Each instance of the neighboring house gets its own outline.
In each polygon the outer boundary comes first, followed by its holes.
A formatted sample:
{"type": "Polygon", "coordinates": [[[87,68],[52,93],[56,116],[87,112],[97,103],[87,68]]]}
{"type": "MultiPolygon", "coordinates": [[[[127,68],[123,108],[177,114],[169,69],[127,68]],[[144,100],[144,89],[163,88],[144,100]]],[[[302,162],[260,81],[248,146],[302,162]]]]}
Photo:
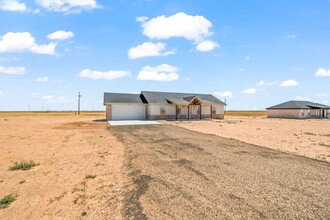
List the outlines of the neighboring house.
{"type": "Polygon", "coordinates": [[[330,106],[322,105],[324,104],[315,103],[307,101],[289,101],[267,108],[267,117],[270,118],[296,118],[300,119],[307,118],[330,118],[330,106]]]}
{"type": "Polygon", "coordinates": [[[146,119],[153,120],[163,120],[198,119],[212,118],[219,119],[224,119],[224,108],[226,104],[214,96],[210,94],[175,93],[142,91],[140,94],[112,93],[104,93],[104,104],[106,107],[106,120],[142,120],[146,119]]]}

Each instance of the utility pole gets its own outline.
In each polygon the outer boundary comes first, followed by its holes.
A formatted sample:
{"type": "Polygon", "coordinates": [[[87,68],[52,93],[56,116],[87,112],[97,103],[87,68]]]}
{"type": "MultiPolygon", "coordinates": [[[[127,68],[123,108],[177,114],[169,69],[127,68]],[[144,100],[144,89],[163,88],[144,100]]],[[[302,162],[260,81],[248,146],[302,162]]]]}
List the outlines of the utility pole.
{"type": "Polygon", "coordinates": [[[78,92],[78,116],[80,113],[80,99],[81,97],[80,92],[78,92]]]}
{"type": "Polygon", "coordinates": [[[225,115],[226,113],[226,107],[227,103],[226,102],[226,98],[225,101],[225,115]]]}

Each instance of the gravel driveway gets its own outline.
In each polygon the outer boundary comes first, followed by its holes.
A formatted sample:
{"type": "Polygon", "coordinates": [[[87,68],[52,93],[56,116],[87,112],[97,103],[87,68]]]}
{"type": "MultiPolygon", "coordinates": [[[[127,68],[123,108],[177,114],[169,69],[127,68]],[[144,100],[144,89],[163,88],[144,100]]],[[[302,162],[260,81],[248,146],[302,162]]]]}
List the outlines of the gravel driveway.
{"type": "Polygon", "coordinates": [[[330,163],[324,162],[284,153],[235,140],[196,132],[170,125],[151,125],[147,126],[134,126],[112,127],[108,129],[125,145],[126,163],[125,168],[131,179],[132,185],[127,187],[129,192],[125,194],[123,209],[124,214],[127,219],[281,219],[327,219],[330,215],[330,163]]]}

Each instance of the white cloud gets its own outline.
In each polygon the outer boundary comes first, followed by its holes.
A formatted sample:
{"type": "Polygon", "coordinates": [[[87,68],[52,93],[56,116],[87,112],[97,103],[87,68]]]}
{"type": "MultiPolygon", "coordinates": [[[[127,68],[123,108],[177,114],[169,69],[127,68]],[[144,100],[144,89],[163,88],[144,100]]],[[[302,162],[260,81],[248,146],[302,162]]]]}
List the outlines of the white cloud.
{"type": "Polygon", "coordinates": [[[216,48],[220,47],[220,45],[216,42],[209,40],[205,40],[201,42],[197,45],[196,50],[203,52],[205,52],[213,50],[216,48]]]}
{"type": "Polygon", "coordinates": [[[195,42],[200,42],[204,40],[212,34],[209,30],[212,26],[212,23],[203,16],[194,16],[188,15],[182,12],[170,16],[167,17],[163,15],[153,18],[149,20],[144,19],[142,25],[143,30],[143,34],[152,39],[168,39],[172,37],[182,37],[188,40],[191,40],[195,42]]]}
{"type": "Polygon", "coordinates": [[[297,81],[293,80],[287,80],[282,82],[278,85],[282,87],[287,87],[298,86],[299,84],[297,81]]]}
{"type": "Polygon", "coordinates": [[[250,56],[246,56],[245,59],[247,61],[248,61],[252,58],[250,56]]]}
{"type": "Polygon", "coordinates": [[[28,51],[34,53],[41,54],[54,55],[55,53],[55,48],[57,44],[55,43],[51,43],[43,45],[39,45],[35,42],[35,38],[28,32],[20,32],[12,33],[14,32],[9,32],[2,36],[2,37],[0,41],[0,53],[9,52],[21,52],[28,51]]]}
{"type": "Polygon", "coordinates": [[[130,48],[128,52],[128,56],[130,59],[134,59],[151,56],[165,56],[169,55],[174,54],[174,51],[166,51],[166,44],[162,43],[156,43],[148,42],[144,42],[144,43],[135,47],[130,48]]]}
{"type": "Polygon", "coordinates": [[[291,35],[287,35],[282,38],[286,40],[292,39],[295,39],[297,36],[294,34],[289,34],[291,35]]]}
{"type": "Polygon", "coordinates": [[[324,68],[320,68],[315,72],[315,76],[320,77],[326,76],[330,76],[330,69],[328,70],[327,70],[324,68]]]}
{"type": "Polygon", "coordinates": [[[26,68],[24,67],[6,67],[0,66],[0,73],[8,74],[13,75],[21,75],[25,73],[26,72],[26,68]]]}
{"type": "Polygon", "coordinates": [[[310,98],[307,96],[296,96],[295,95],[294,100],[309,101],[310,101],[310,98]]]}
{"type": "Polygon", "coordinates": [[[179,77],[178,72],[177,74],[178,69],[177,67],[166,64],[162,64],[160,65],[155,67],[147,66],[143,67],[143,68],[139,73],[137,77],[137,80],[143,80],[162,81],[174,81],[179,79],[179,77]]]}
{"type": "Polygon", "coordinates": [[[49,78],[47,77],[39,77],[41,78],[37,78],[36,81],[39,82],[48,82],[49,80],[49,78]]]}
{"type": "Polygon", "coordinates": [[[88,10],[95,9],[100,7],[96,1],[97,0],[36,0],[36,3],[40,5],[42,7],[50,11],[62,12],[71,13],[79,13],[83,10],[88,10]]]}
{"type": "Polygon", "coordinates": [[[305,68],[303,67],[295,67],[290,69],[292,70],[290,71],[297,72],[301,72],[305,70],[305,68]]]}
{"type": "Polygon", "coordinates": [[[274,86],[278,84],[278,82],[277,81],[269,82],[267,82],[262,80],[258,82],[257,81],[257,86],[261,86],[259,87],[266,86],[274,86]]]}
{"type": "Polygon", "coordinates": [[[57,31],[47,35],[48,38],[54,40],[64,40],[69,39],[74,37],[74,33],[70,31],[66,31],[60,30],[58,31],[57,31]]]}
{"type": "Polygon", "coordinates": [[[27,6],[23,3],[22,3],[17,0],[0,0],[0,10],[8,11],[23,12],[27,11],[28,10],[27,6]]]}
{"type": "Polygon", "coordinates": [[[186,81],[190,81],[190,77],[186,77],[184,78],[186,81]]]}
{"type": "Polygon", "coordinates": [[[321,94],[316,94],[316,97],[328,97],[330,95],[326,93],[319,93],[321,94]]]}
{"type": "Polygon", "coordinates": [[[47,95],[49,96],[42,96],[41,98],[45,100],[49,100],[55,97],[51,95],[47,95]]]}
{"type": "Polygon", "coordinates": [[[37,96],[41,93],[36,92],[30,95],[34,96],[37,96]]]}
{"type": "Polygon", "coordinates": [[[256,89],[254,88],[249,88],[251,89],[246,89],[241,91],[241,93],[246,94],[255,94],[256,93],[256,89]]]}
{"type": "Polygon", "coordinates": [[[88,69],[85,69],[81,71],[79,75],[84,78],[90,78],[94,80],[102,79],[111,80],[119,78],[127,77],[131,75],[132,74],[128,71],[124,71],[120,70],[118,71],[114,71],[110,70],[105,72],[100,71],[96,71],[88,69]]]}
{"type": "Polygon", "coordinates": [[[222,92],[214,92],[214,95],[220,97],[225,97],[232,98],[233,94],[231,91],[226,91],[222,92]]]}
{"type": "Polygon", "coordinates": [[[140,16],[142,17],[137,17],[136,20],[138,22],[143,22],[149,19],[149,18],[145,16],[140,16]]]}
{"type": "Polygon", "coordinates": [[[4,96],[4,94],[0,89],[0,96],[4,96]]]}
{"type": "Polygon", "coordinates": [[[57,97],[52,95],[49,95],[45,96],[40,97],[48,103],[66,103],[72,101],[69,99],[64,98],[66,97],[61,96],[57,96],[57,97]]]}
{"type": "Polygon", "coordinates": [[[240,72],[244,72],[247,71],[243,68],[238,68],[237,71],[240,72]]]}

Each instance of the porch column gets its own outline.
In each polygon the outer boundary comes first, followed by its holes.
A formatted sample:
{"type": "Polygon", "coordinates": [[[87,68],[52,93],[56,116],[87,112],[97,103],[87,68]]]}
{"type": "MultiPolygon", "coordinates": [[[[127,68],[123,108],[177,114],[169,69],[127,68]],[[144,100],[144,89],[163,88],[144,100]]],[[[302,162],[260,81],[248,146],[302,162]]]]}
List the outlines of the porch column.
{"type": "Polygon", "coordinates": [[[188,121],[189,119],[189,104],[188,106],[188,121]]]}
{"type": "Polygon", "coordinates": [[[202,105],[200,103],[200,121],[202,118],[202,105]]]}
{"type": "Polygon", "coordinates": [[[176,121],[178,119],[177,115],[178,111],[178,106],[176,104],[176,121]]]}
{"type": "Polygon", "coordinates": [[[210,107],[210,117],[212,120],[212,104],[210,107]]]}

